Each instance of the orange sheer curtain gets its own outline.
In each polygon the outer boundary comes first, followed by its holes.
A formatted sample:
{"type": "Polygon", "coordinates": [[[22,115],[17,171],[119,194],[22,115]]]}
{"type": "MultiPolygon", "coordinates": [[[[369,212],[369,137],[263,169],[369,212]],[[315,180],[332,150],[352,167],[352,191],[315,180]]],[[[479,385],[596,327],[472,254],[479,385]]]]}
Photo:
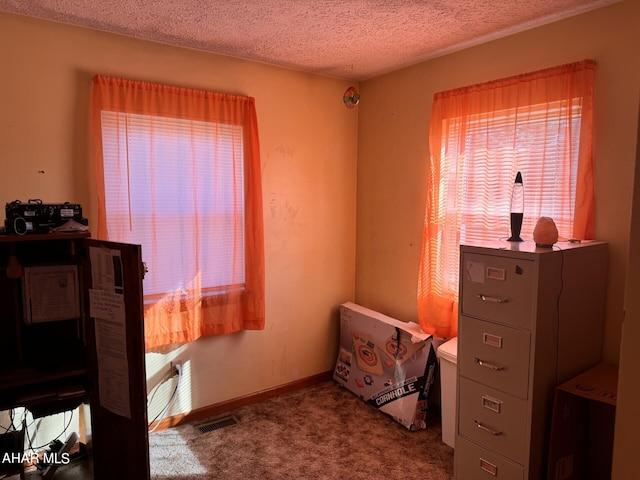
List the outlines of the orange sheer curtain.
{"type": "Polygon", "coordinates": [[[510,194],[516,172],[522,171],[525,188],[525,219],[521,235],[530,239],[535,223],[540,216],[553,217],[561,237],[587,239],[594,238],[594,197],[592,155],[592,126],[594,61],[586,60],[532,73],[440,93],[434,95],[429,136],[430,158],[427,199],[418,285],[418,312],[421,329],[438,337],[457,336],[459,243],[507,238],[509,233],[510,194]]]}
{"type": "Polygon", "coordinates": [[[261,178],[257,120],[253,98],[101,76],[96,76],[93,81],[92,111],[98,207],[97,237],[101,239],[141,244],[143,258],[150,271],[144,279],[146,348],[191,341],[201,336],[225,334],[238,331],[263,329],[265,321],[263,228],[261,178]]]}

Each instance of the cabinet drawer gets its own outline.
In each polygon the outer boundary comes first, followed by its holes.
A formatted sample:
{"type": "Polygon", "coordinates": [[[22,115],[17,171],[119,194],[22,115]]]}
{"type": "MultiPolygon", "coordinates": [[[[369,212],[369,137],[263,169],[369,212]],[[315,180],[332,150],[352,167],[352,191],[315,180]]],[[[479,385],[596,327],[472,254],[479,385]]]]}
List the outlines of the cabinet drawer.
{"type": "Polygon", "coordinates": [[[523,467],[483,448],[459,436],[456,439],[455,458],[454,456],[455,467],[454,471],[456,480],[524,480],[524,471],[523,467]]]}
{"type": "Polygon", "coordinates": [[[506,326],[462,316],[460,322],[458,344],[458,366],[460,375],[491,387],[511,394],[524,399],[528,398],[530,344],[530,332],[506,326]]]}
{"type": "Polygon", "coordinates": [[[534,280],[535,274],[533,261],[464,252],[461,259],[460,294],[461,310],[462,314],[524,328],[531,328],[534,311],[534,280]]]}
{"type": "Polygon", "coordinates": [[[469,438],[489,449],[501,454],[523,465],[526,457],[526,441],[528,437],[527,420],[527,406],[526,401],[498,391],[464,378],[460,378],[459,390],[460,394],[458,430],[459,434],[469,438]]]}

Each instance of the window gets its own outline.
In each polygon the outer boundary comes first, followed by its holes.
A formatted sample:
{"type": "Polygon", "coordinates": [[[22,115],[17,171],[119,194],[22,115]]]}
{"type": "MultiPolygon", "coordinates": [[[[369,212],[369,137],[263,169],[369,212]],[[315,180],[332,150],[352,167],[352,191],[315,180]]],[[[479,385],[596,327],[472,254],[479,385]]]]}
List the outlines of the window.
{"type": "Polygon", "coordinates": [[[147,348],[245,329],[258,329],[264,326],[264,269],[258,144],[253,99],[97,76],[94,82],[94,112],[99,201],[99,238],[141,245],[149,270],[144,281],[145,320],[147,348]]]}
{"type": "Polygon", "coordinates": [[[144,284],[146,298],[150,299],[171,291],[181,291],[187,296],[189,280],[197,276],[196,268],[201,272],[203,290],[213,294],[244,286],[244,208],[242,127],[230,125],[104,111],[101,112],[104,160],[107,228],[111,236],[119,241],[138,244],[154,249],[161,257],[173,259],[150,270],[144,284]],[[193,257],[196,251],[202,256],[197,263],[193,257]],[[188,266],[184,277],[182,264],[188,266]]]}
{"type": "Polygon", "coordinates": [[[442,93],[435,95],[429,136],[431,156],[428,193],[418,291],[418,304],[421,326],[426,331],[442,337],[455,336],[457,331],[459,244],[509,238],[511,189],[517,172],[522,171],[525,188],[525,215],[521,234],[530,239],[538,217],[543,216],[553,217],[561,237],[593,238],[593,185],[591,159],[591,135],[593,62],[585,61],[534,73],[442,93]]]}

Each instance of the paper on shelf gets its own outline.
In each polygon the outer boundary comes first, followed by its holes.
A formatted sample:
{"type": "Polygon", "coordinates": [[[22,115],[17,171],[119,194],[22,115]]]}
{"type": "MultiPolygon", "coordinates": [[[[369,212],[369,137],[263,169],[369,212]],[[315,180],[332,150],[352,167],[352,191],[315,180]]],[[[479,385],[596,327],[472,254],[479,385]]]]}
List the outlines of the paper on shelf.
{"type": "Polygon", "coordinates": [[[59,226],[50,228],[52,232],[81,232],[88,231],[89,229],[88,225],[82,224],[71,219],[59,226]]]}

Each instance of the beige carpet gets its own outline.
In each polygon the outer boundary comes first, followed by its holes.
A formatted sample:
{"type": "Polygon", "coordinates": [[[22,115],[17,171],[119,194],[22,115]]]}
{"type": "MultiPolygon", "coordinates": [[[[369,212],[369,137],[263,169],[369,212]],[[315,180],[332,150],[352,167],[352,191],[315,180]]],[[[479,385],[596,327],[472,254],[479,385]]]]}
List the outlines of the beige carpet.
{"type": "Polygon", "coordinates": [[[152,480],[249,479],[381,479],[396,478],[407,479],[451,480],[453,470],[453,450],[441,441],[440,418],[432,412],[427,430],[411,432],[334,382],[329,381],[256,404],[240,408],[227,414],[237,417],[237,424],[203,433],[197,428],[206,422],[184,425],[151,434],[149,439],[152,480]]]}

